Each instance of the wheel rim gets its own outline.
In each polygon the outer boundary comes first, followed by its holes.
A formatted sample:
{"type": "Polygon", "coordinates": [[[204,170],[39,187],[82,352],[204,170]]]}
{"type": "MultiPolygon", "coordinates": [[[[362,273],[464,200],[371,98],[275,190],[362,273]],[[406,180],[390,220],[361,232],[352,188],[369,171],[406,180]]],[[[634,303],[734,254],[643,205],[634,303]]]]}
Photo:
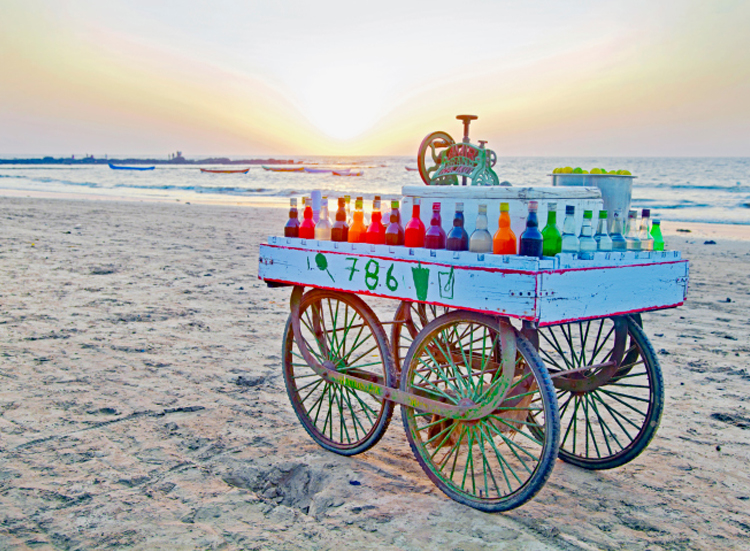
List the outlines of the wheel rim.
{"type": "MultiPolygon", "coordinates": [[[[375,444],[385,431],[393,411],[392,403],[380,400],[367,392],[327,381],[320,377],[307,362],[299,342],[294,338],[291,314],[284,339],[284,374],[288,395],[298,417],[309,434],[322,446],[329,450],[348,455],[361,452],[375,444]]],[[[334,292],[312,291],[303,297],[299,309],[302,344],[318,363],[331,362],[339,371],[393,386],[395,382],[388,344],[382,328],[369,308],[360,299],[334,292]]]]}
{"type": "Polygon", "coordinates": [[[450,311],[448,307],[442,307],[429,304],[402,301],[395,314],[391,332],[391,348],[397,373],[400,376],[402,363],[413,341],[424,326],[437,317],[450,311]]]}
{"type": "Polygon", "coordinates": [[[610,468],[622,465],[636,457],[646,446],[653,436],[658,425],[663,405],[663,388],[658,363],[651,347],[642,331],[635,323],[625,317],[600,319],[548,327],[539,330],[540,339],[540,355],[546,363],[557,392],[561,419],[561,434],[560,457],[569,462],[588,468],[610,468]],[[601,367],[608,362],[616,365],[601,367]]]}
{"type": "MultiPolygon", "coordinates": [[[[454,499],[476,508],[488,511],[506,510],[518,506],[534,496],[549,475],[557,448],[558,425],[552,385],[541,364],[524,338],[525,346],[518,348],[514,380],[504,400],[492,414],[482,419],[468,422],[454,421],[402,406],[402,413],[407,436],[421,466],[441,490],[454,499]]],[[[490,317],[462,312],[452,312],[433,321],[419,334],[407,357],[401,383],[401,389],[438,395],[453,403],[481,402],[498,370],[487,366],[497,365],[500,357],[497,321],[490,317]]]]}
{"type": "Polygon", "coordinates": [[[428,185],[438,184],[439,185],[458,185],[458,178],[455,176],[447,176],[433,180],[433,175],[439,166],[441,153],[456,142],[452,138],[449,134],[439,131],[430,134],[423,140],[419,148],[417,162],[420,175],[424,183],[428,185]]]}

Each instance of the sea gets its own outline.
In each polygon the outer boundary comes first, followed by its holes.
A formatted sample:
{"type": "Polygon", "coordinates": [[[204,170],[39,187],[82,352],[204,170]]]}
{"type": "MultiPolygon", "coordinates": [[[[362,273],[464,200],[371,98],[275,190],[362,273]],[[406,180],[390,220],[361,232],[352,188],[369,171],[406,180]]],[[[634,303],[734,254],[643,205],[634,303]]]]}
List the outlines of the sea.
{"type": "MultiPolygon", "coordinates": [[[[289,197],[301,197],[316,189],[331,197],[344,195],[363,196],[366,200],[380,194],[385,199],[400,197],[402,185],[421,185],[419,173],[406,168],[416,168],[415,157],[368,156],[362,157],[288,157],[307,168],[348,170],[361,176],[337,176],[330,173],[289,173],[266,171],[259,165],[249,165],[248,174],[212,174],[200,172],[199,168],[222,169],[247,168],[236,165],[157,165],[153,171],[112,170],[106,165],[0,165],[0,195],[20,195],[99,199],[287,205],[289,197]]],[[[605,158],[499,157],[495,170],[501,180],[520,187],[551,186],[551,172],[556,167],[566,166],[586,168],[627,169],[634,175],[631,206],[635,208],[650,208],[653,216],[668,221],[700,222],[750,225],[750,158],[605,158]]]]}

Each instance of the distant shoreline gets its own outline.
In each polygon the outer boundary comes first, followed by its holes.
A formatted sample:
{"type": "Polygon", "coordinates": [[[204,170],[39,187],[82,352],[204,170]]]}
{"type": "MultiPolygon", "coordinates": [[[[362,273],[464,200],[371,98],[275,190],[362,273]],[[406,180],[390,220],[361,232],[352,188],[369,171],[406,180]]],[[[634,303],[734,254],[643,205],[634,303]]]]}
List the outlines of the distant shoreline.
{"type": "Polygon", "coordinates": [[[259,165],[282,164],[295,164],[295,160],[285,159],[254,159],[232,160],[228,158],[209,158],[197,160],[190,160],[183,157],[176,157],[172,159],[145,159],[135,158],[119,159],[97,158],[90,156],[77,159],[73,157],[63,158],[56,158],[49,156],[41,158],[13,159],[0,159],[0,165],[17,164],[44,165],[101,165],[116,164],[139,165],[202,165],[206,164],[215,165],[259,165]]]}

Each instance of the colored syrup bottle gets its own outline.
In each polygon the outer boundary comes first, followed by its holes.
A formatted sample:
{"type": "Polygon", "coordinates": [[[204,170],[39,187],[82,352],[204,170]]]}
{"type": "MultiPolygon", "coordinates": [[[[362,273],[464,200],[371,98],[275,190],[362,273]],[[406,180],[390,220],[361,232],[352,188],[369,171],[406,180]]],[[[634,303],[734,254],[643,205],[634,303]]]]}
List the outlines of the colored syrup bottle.
{"type": "Polygon", "coordinates": [[[493,247],[493,242],[492,235],[488,232],[487,205],[481,203],[478,207],[478,215],[476,221],[475,230],[472,234],[469,241],[469,249],[471,252],[484,253],[492,253],[493,247]]]}
{"type": "Polygon", "coordinates": [[[331,240],[337,242],[348,242],[348,237],[349,227],[346,220],[347,219],[346,204],[345,198],[338,198],[338,209],[335,217],[335,221],[331,229],[331,240]]]}
{"type": "Polygon", "coordinates": [[[464,227],[464,222],[463,203],[459,202],[456,205],[456,209],[453,223],[453,227],[447,235],[446,240],[446,249],[454,251],[465,251],[469,250],[469,237],[464,227]]]}
{"type": "Polygon", "coordinates": [[[627,242],[622,232],[623,230],[619,212],[615,212],[613,216],[613,222],[610,234],[610,237],[612,241],[612,251],[623,251],[627,250],[627,242]]]}
{"type": "Polygon", "coordinates": [[[566,216],[563,225],[561,248],[561,252],[570,253],[576,253],[580,251],[579,241],[576,230],[575,213],[575,207],[571,205],[566,205],[566,216]]]}
{"type": "Polygon", "coordinates": [[[348,238],[348,242],[353,243],[362,243],[366,242],[366,235],[367,229],[364,223],[363,201],[362,197],[358,197],[355,202],[355,210],[352,216],[352,223],[349,229],[348,238]]]}
{"type": "Polygon", "coordinates": [[[385,245],[402,246],[404,245],[405,232],[400,223],[399,201],[393,200],[391,204],[390,223],[386,229],[385,234],[385,245]]]}
{"type": "Polygon", "coordinates": [[[412,212],[412,217],[405,227],[405,246],[408,247],[417,248],[424,247],[425,235],[426,231],[424,223],[421,220],[421,201],[419,198],[415,198],[413,203],[412,212]]]}
{"type": "Polygon", "coordinates": [[[597,231],[594,238],[597,243],[597,251],[612,251],[612,240],[609,236],[607,226],[608,212],[605,210],[599,210],[597,231]]]}
{"type": "Polygon", "coordinates": [[[592,220],[593,214],[591,210],[585,210],[581,231],[579,238],[580,258],[585,259],[593,259],[593,254],[597,249],[597,243],[593,235],[593,231],[592,220]]]}
{"type": "Polygon", "coordinates": [[[503,255],[515,255],[517,251],[517,242],[516,237],[510,227],[511,223],[509,212],[509,203],[500,203],[500,214],[498,223],[499,227],[493,238],[493,253],[503,255]]]}
{"type": "Polygon", "coordinates": [[[313,220],[313,212],[310,198],[307,196],[304,200],[305,206],[303,213],[303,220],[299,228],[299,238],[314,239],[315,235],[315,224],[313,220]]]}
{"type": "Polygon", "coordinates": [[[433,214],[431,219],[430,228],[425,232],[424,247],[430,249],[445,249],[446,243],[446,234],[442,227],[441,214],[440,215],[441,205],[438,201],[433,204],[433,214]]]}
{"type": "Polygon", "coordinates": [[[625,237],[628,251],[641,251],[641,242],[638,236],[637,223],[637,210],[630,210],[629,213],[625,237]]]}
{"type": "Polygon", "coordinates": [[[329,219],[328,204],[327,197],[323,197],[321,203],[321,207],[318,220],[315,226],[315,240],[331,240],[331,224],[329,219]]]}
{"type": "Polygon", "coordinates": [[[344,198],[345,202],[346,218],[347,225],[351,227],[353,221],[351,207],[351,196],[349,195],[345,195],[344,198]]]}
{"type": "Polygon", "coordinates": [[[654,251],[654,242],[650,232],[651,229],[650,224],[650,209],[642,209],[642,216],[640,228],[638,236],[641,242],[641,250],[648,251],[654,251]]]}
{"type": "Polygon", "coordinates": [[[382,223],[382,214],[380,211],[380,200],[377,195],[373,203],[373,209],[371,217],[371,221],[366,233],[366,242],[370,244],[385,244],[385,228],[382,223]]]}
{"type": "Polygon", "coordinates": [[[562,247],[562,237],[559,229],[556,223],[557,207],[557,203],[548,203],[548,212],[546,225],[542,231],[543,241],[543,256],[554,256],[560,252],[562,247]]]}
{"type": "Polygon", "coordinates": [[[543,254],[543,237],[538,228],[538,218],[537,216],[538,202],[533,200],[529,202],[529,211],[526,223],[526,229],[521,235],[520,240],[519,255],[533,257],[542,258],[543,254]]]}
{"type": "Polygon", "coordinates": [[[284,230],[284,237],[299,237],[299,232],[300,224],[298,219],[297,200],[296,198],[290,198],[290,204],[289,219],[286,224],[284,230]]]}
{"type": "Polygon", "coordinates": [[[665,246],[660,226],[660,219],[654,219],[651,230],[651,235],[654,241],[653,251],[663,251],[665,246]]]}

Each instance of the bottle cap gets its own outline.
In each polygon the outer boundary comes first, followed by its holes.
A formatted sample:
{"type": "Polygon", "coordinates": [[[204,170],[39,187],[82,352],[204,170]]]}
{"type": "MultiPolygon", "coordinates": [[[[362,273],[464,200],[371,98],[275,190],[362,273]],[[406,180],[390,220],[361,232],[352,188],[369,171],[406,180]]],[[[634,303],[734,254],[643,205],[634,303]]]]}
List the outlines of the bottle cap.
{"type": "Polygon", "coordinates": [[[537,212],[538,208],[538,202],[534,200],[531,200],[529,203],[529,212],[537,212]]]}
{"type": "Polygon", "coordinates": [[[660,219],[654,219],[652,223],[654,225],[660,225],[660,219]]]}
{"type": "Polygon", "coordinates": [[[486,215],[487,209],[487,205],[485,204],[479,204],[478,209],[479,216],[480,215],[486,215]]]}
{"type": "Polygon", "coordinates": [[[629,213],[629,218],[633,218],[633,219],[637,218],[637,211],[635,210],[630,210],[629,213]]]}
{"type": "Polygon", "coordinates": [[[600,210],[598,215],[599,219],[605,219],[608,217],[608,213],[607,210],[600,210]]]}
{"type": "Polygon", "coordinates": [[[509,212],[509,203],[505,202],[501,202],[503,203],[500,203],[500,212],[509,212]]]}
{"type": "Polygon", "coordinates": [[[575,213],[575,206],[571,205],[566,205],[566,215],[574,215],[575,213]]]}
{"type": "Polygon", "coordinates": [[[463,212],[464,208],[464,206],[462,202],[457,202],[455,206],[456,212],[463,212]]]}
{"type": "Polygon", "coordinates": [[[380,210],[381,204],[379,196],[376,196],[376,197],[373,202],[373,210],[380,210]]]}
{"type": "Polygon", "coordinates": [[[360,197],[358,197],[355,202],[355,209],[358,210],[362,210],[363,208],[363,199],[360,197]]]}
{"type": "Polygon", "coordinates": [[[399,207],[399,201],[397,200],[392,200],[391,203],[391,208],[394,209],[398,209],[399,207]]]}
{"type": "Polygon", "coordinates": [[[346,198],[344,198],[340,197],[339,199],[338,197],[338,207],[340,208],[344,208],[347,201],[346,202],[346,198]]]}
{"type": "Polygon", "coordinates": [[[374,198],[374,200],[379,201],[381,200],[381,196],[380,195],[376,195],[374,198]]]}
{"type": "Polygon", "coordinates": [[[441,208],[441,203],[439,202],[433,202],[433,203],[432,207],[434,212],[440,212],[441,208]]]}
{"type": "Polygon", "coordinates": [[[413,199],[413,205],[421,205],[421,199],[417,197],[413,199]]]}
{"type": "Polygon", "coordinates": [[[295,198],[291,198],[290,201],[290,206],[292,207],[296,207],[297,205],[297,199],[295,198]]]}
{"type": "Polygon", "coordinates": [[[345,195],[344,198],[346,203],[350,203],[351,199],[351,196],[349,195],[345,195]]]}
{"type": "Polygon", "coordinates": [[[311,197],[306,196],[305,198],[304,196],[303,202],[306,207],[309,206],[311,206],[311,197]]]}
{"type": "Polygon", "coordinates": [[[646,208],[642,209],[642,217],[650,217],[650,210],[651,209],[646,208]]]}
{"type": "Polygon", "coordinates": [[[557,209],[557,204],[555,203],[548,203],[548,211],[556,211],[557,209]]]}
{"type": "Polygon", "coordinates": [[[584,213],[584,219],[592,219],[593,215],[593,212],[590,210],[585,210],[584,213]]]}

